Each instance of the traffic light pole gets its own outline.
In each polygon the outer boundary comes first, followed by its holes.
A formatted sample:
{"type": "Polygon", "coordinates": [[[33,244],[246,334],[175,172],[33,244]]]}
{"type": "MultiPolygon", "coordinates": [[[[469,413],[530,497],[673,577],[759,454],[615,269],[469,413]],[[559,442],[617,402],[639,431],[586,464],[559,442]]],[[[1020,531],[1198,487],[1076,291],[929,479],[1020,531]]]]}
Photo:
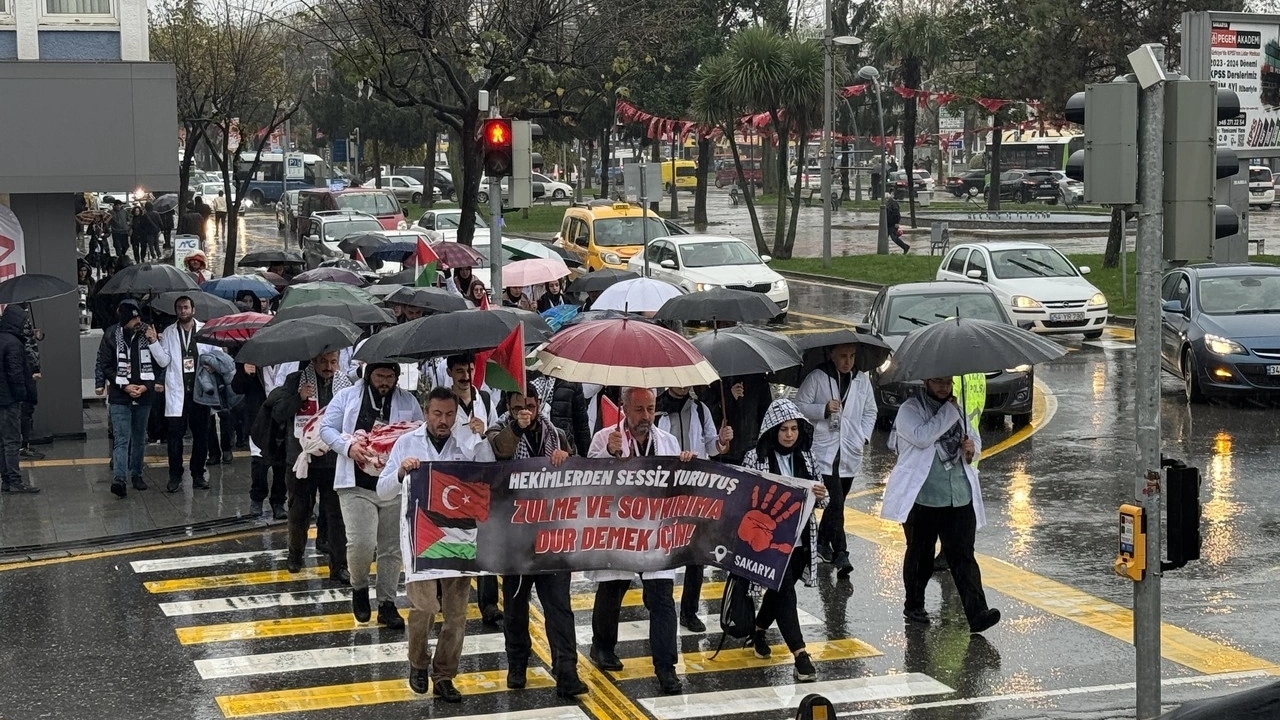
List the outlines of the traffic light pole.
{"type": "Polygon", "coordinates": [[[502,303],[501,295],[503,291],[502,278],[503,255],[502,248],[502,228],[503,218],[502,213],[501,178],[490,176],[489,181],[490,231],[490,252],[491,282],[495,307],[500,307],[502,303]]]}
{"type": "MultiPolygon", "coordinates": [[[[1145,518],[1147,568],[1142,580],[1134,584],[1134,642],[1136,653],[1136,713],[1139,720],[1161,715],[1161,560],[1163,556],[1161,530],[1161,493],[1162,475],[1160,459],[1161,311],[1159,290],[1163,266],[1163,219],[1165,96],[1166,83],[1162,80],[1142,89],[1139,100],[1138,149],[1138,197],[1141,207],[1137,222],[1136,249],[1137,253],[1136,340],[1137,371],[1136,394],[1136,437],[1139,454],[1135,495],[1145,518]]],[[[1165,60],[1163,45],[1152,45],[1159,68],[1163,71],[1165,60]]]]}

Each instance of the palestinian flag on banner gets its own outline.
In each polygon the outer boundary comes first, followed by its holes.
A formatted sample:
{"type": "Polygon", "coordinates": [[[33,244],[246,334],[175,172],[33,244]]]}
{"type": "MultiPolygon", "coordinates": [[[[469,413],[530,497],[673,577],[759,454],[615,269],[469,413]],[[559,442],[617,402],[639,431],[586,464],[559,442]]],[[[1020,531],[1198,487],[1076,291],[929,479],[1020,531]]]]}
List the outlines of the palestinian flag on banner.
{"type": "Polygon", "coordinates": [[[416,557],[431,559],[448,559],[475,560],[477,551],[475,529],[454,528],[450,527],[442,528],[432,524],[419,507],[416,513],[414,539],[414,550],[416,557]]]}
{"type": "Polygon", "coordinates": [[[419,235],[415,258],[415,263],[417,270],[417,276],[415,284],[418,287],[434,287],[436,283],[436,278],[440,260],[438,256],[430,247],[424,237],[419,235]]]}
{"type": "Polygon", "coordinates": [[[518,322],[507,338],[493,350],[476,354],[476,368],[472,378],[477,388],[487,382],[490,388],[524,393],[526,386],[523,325],[518,322]]]}

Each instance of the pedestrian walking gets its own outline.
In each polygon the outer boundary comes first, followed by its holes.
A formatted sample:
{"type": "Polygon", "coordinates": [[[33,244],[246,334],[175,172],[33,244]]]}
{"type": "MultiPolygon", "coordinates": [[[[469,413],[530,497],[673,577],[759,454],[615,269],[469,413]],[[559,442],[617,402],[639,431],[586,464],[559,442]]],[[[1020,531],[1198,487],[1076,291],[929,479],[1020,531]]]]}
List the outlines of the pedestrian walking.
{"type": "Polygon", "coordinates": [[[20,469],[20,448],[22,444],[22,433],[21,420],[28,390],[34,384],[27,358],[24,329],[28,320],[26,311],[19,304],[9,304],[0,317],[0,491],[12,493],[38,493],[39,489],[27,484],[23,478],[20,469]]]}
{"type": "MultiPolygon", "coordinates": [[[[679,439],[655,426],[656,402],[654,392],[644,388],[625,388],[621,393],[623,418],[620,425],[602,428],[593,438],[588,457],[679,456],[682,462],[695,458],[693,451],[681,450],[679,439]]],[[[678,659],[676,610],[673,597],[674,571],[639,573],[643,588],[643,603],[649,615],[649,644],[656,676],[663,694],[682,693],[682,684],[674,669],[678,659]]],[[[620,613],[623,599],[635,574],[621,571],[590,571],[586,577],[598,583],[592,614],[592,641],[589,658],[599,669],[617,672],[624,668],[616,653],[620,613]]]]}
{"type": "Polygon", "coordinates": [[[925,607],[925,589],[934,569],[934,548],[939,539],[966,615],[971,633],[982,633],[1000,621],[1000,610],[988,607],[974,550],[976,530],[985,524],[985,514],[977,469],[974,464],[981,451],[981,436],[969,426],[953,393],[953,377],[928,378],[923,387],[900,407],[888,445],[899,454],[886,486],[880,517],[903,524],[906,543],[902,572],[905,591],[904,618],[911,623],[928,624],[931,619],[925,607]]]}
{"type": "Polygon", "coordinates": [[[145,238],[150,256],[153,261],[157,261],[161,258],[160,245],[160,237],[164,227],[164,223],[160,215],[154,208],[153,203],[148,201],[144,205],[144,215],[147,221],[145,227],[145,238]]]}
{"type": "MultiPolygon", "coordinates": [[[[415,693],[424,694],[430,690],[445,702],[459,703],[463,697],[454,684],[465,637],[470,578],[462,575],[451,576],[448,571],[436,571],[431,579],[414,580],[406,577],[406,593],[411,604],[408,626],[409,685],[415,693]],[[443,621],[433,652],[429,641],[436,614],[443,611],[443,621]]],[[[428,393],[425,404],[425,422],[420,428],[402,435],[395,443],[378,481],[377,494],[382,502],[393,502],[400,523],[406,523],[399,499],[405,478],[424,463],[444,461],[467,461],[488,462],[494,460],[488,443],[483,443],[472,451],[465,450],[457,442],[454,433],[458,404],[457,398],[449,388],[435,387],[428,393]]],[[[408,537],[408,527],[397,527],[398,532],[408,537]]]]}
{"type": "Polygon", "coordinates": [[[26,370],[26,396],[21,405],[21,447],[18,454],[22,459],[39,460],[46,458],[44,454],[33,449],[31,443],[34,425],[34,414],[38,399],[38,383],[42,379],[39,343],[45,338],[43,332],[35,326],[29,303],[23,303],[21,307],[25,316],[22,334],[27,365],[26,370]]]}
{"type": "Polygon", "coordinates": [[[908,254],[910,250],[910,245],[903,238],[903,232],[900,226],[901,220],[901,212],[899,202],[894,198],[889,198],[886,204],[886,231],[890,239],[899,247],[903,250],[903,255],[908,254]]]}
{"type": "MultiPolygon", "coordinates": [[[[776,622],[786,644],[794,659],[793,676],[799,683],[816,681],[817,672],[807,651],[799,620],[795,583],[801,579],[808,588],[816,585],[816,556],[813,551],[817,536],[817,522],[812,514],[800,534],[800,541],[794,548],[779,590],[765,590],[757,615],[751,641],[755,655],[762,659],[771,656],[771,648],[766,639],[767,629],[776,622]]],[[[817,507],[827,507],[827,493],[811,452],[813,426],[790,399],[779,399],[770,404],[763,421],[757,444],[746,452],[742,467],[813,482],[813,491],[818,500],[817,507]]]]}
{"type": "Polygon", "coordinates": [[[135,490],[148,489],[141,472],[146,440],[146,427],[155,395],[165,387],[157,381],[159,367],[154,363],[151,348],[158,346],[159,340],[153,327],[143,323],[141,309],[135,300],[124,300],[117,308],[118,322],[105,330],[98,351],[95,372],[95,393],[99,396],[107,395],[112,437],[112,479],[111,492],[122,498],[127,494],[125,479],[130,477],[135,490]]]}
{"type": "Polygon", "coordinates": [[[845,344],[830,349],[830,360],[813,370],[802,382],[796,397],[796,404],[814,426],[813,453],[831,499],[830,507],[823,515],[818,532],[818,554],[823,561],[834,564],[840,577],[852,573],[847,550],[847,540],[844,527],[844,503],[854,478],[861,466],[864,448],[869,443],[878,412],[871,384],[867,374],[855,368],[857,345],[845,344]]]}
{"type": "Polygon", "coordinates": [[[216,221],[216,233],[221,237],[225,236],[226,232],[226,225],[228,213],[227,200],[222,190],[219,190],[218,194],[212,201],[212,208],[216,221]]]}
{"type": "Polygon", "coordinates": [[[115,199],[111,208],[109,227],[117,259],[128,255],[133,222],[131,213],[121,200],[115,199]]]}
{"type": "MultiPolygon", "coordinates": [[[[252,437],[251,428],[256,424],[260,411],[266,399],[265,387],[256,366],[247,364],[237,364],[236,374],[232,382],[232,388],[244,398],[240,406],[249,427],[245,432],[250,435],[246,443],[251,456],[250,515],[256,518],[262,515],[264,501],[270,500],[273,520],[285,520],[288,516],[285,507],[287,496],[287,486],[284,475],[284,461],[283,452],[275,453],[279,458],[279,462],[273,463],[266,457],[263,450],[252,437]],[[269,486],[268,479],[269,470],[275,471],[269,486]]],[[[269,412],[265,422],[266,437],[265,444],[271,445],[274,425],[269,412]]]]}
{"type": "Polygon", "coordinates": [[[141,264],[146,261],[149,245],[146,227],[148,223],[143,206],[135,205],[132,209],[130,218],[131,226],[131,232],[130,239],[135,263],[141,264]]]}
{"type": "MultiPolygon", "coordinates": [[[[571,574],[568,570],[534,575],[503,575],[502,582],[505,620],[504,631],[508,664],[507,688],[520,689],[527,685],[527,670],[532,647],[529,629],[529,604],[532,593],[536,588],[545,619],[545,627],[552,657],[552,669],[558,697],[567,699],[586,693],[589,688],[580,680],[577,669],[577,644],[570,598],[571,574]]],[[[552,466],[559,466],[570,456],[568,436],[542,415],[538,389],[532,382],[525,391],[509,393],[506,398],[509,416],[507,423],[489,432],[489,444],[496,460],[504,460],[546,457],[552,466]]]]}
{"type": "Polygon", "coordinates": [[[203,325],[195,317],[195,305],[192,296],[183,295],[174,302],[174,310],[177,320],[160,334],[159,341],[148,347],[159,366],[164,369],[164,406],[169,474],[166,490],[171,493],[179,492],[183,483],[184,437],[189,429],[192,437],[189,465],[193,489],[210,489],[205,475],[208,452],[210,409],[194,401],[194,385],[200,356],[215,348],[196,342],[196,335],[203,325]]]}
{"type": "Polygon", "coordinates": [[[346,562],[352,587],[352,612],[358,622],[367,622],[371,615],[369,571],[375,559],[381,569],[377,575],[378,623],[392,629],[404,628],[404,623],[394,604],[402,559],[400,540],[400,504],[396,498],[381,498],[377,492],[378,477],[362,471],[374,455],[367,441],[355,434],[361,431],[367,433],[382,425],[423,420],[422,409],[412,394],[397,387],[400,369],[395,363],[375,363],[364,366],[361,380],[335,394],[325,410],[321,426],[321,438],[336,453],[337,465],[334,485],[346,533],[346,562]]]}

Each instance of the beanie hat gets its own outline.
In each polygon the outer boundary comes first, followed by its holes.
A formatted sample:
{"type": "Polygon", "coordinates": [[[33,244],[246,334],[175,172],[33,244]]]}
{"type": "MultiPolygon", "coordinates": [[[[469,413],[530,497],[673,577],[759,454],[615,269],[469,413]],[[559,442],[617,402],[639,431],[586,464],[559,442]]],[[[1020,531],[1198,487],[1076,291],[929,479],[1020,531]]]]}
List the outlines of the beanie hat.
{"type": "Polygon", "coordinates": [[[117,309],[118,317],[120,325],[124,325],[134,318],[141,318],[141,312],[137,303],[131,300],[127,300],[120,303],[117,309]]]}
{"type": "Polygon", "coordinates": [[[380,369],[390,369],[398,378],[400,374],[400,365],[393,363],[369,363],[366,367],[364,375],[366,378],[371,376],[374,371],[380,369]]]}

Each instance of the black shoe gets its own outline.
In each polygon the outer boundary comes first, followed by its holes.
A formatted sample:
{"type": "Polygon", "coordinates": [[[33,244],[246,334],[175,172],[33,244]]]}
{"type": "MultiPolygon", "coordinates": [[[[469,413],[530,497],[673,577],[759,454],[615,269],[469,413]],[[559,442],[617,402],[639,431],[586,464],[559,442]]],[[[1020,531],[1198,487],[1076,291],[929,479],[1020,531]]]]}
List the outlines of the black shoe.
{"type": "MultiPolygon", "coordinates": [[[[402,616],[400,615],[394,602],[389,601],[385,601],[380,603],[378,610],[377,623],[386,627],[392,630],[401,630],[405,628],[405,622],[402,616]]],[[[367,589],[365,592],[367,604],[367,589]]]]}
{"type": "Polygon", "coordinates": [[[974,622],[970,623],[970,632],[973,634],[979,634],[989,629],[997,624],[1001,620],[1001,615],[999,609],[988,609],[977,618],[974,622]]]}
{"type": "Polygon", "coordinates": [[[206,466],[209,466],[221,464],[221,456],[212,456],[207,459],[206,466]]]}
{"type": "Polygon", "coordinates": [[[947,571],[949,568],[945,555],[940,553],[935,559],[933,563],[933,571],[936,572],[947,571]]]}
{"type": "Polygon", "coordinates": [[[287,510],[283,504],[272,504],[272,518],[275,520],[288,520],[288,515],[287,510]]]}
{"type": "Polygon", "coordinates": [[[433,690],[434,695],[449,703],[460,703],[462,699],[462,695],[453,684],[451,679],[445,678],[436,681],[433,690]]]}
{"type": "Polygon", "coordinates": [[[771,656],[771,648],[767,640],[766,631],[759,628],[754,628],[750,640],[755,656],[761,659],[767,658],[771,656]]]}
{"type": "Polygon", "coordinates": [[[556,689],[556,694],[559,698],[566,699],[571,699],[577,696],[585,694],[589,691],[588,686],[584,683],[576,676],[561,679],[557,682],[556,689]]]}
{"type": "Polygon", "coordinates": [[[287,560],[287,569],[289,573],[296,573],[300,572],[303,566],[302,559],[294,556],[289,556],[287,560]]]}
{"type": "Polygon", "coordinates": [[[371,615],[371,608],[368,588],[361,588],[352,590],[352,611],[357,622],[364,623],[369,622],[371,615]]]}
{"type": "Polygon", "coordinates": [[[261,516],[264,508],[262,501],[251,501],[251,504],[249,513],[250,517],[257,518],[261,516]]]}
{"type": "Polygon", "coordinates": [[[32,460],[41,460],[45,458],[45,454],[34,450],[28,446],[20,448],[18,455],[20,458],[32,460]]]}
{"type": "Polygon", "coordinates": [[[656,674],[660,688],[663,694],[670,695],[677,695],[683,692],[682,684],[673,668],[665,668],[656,671],[656,674]]]}
{"type": "Polygon", "coordinates": [[[234,444],[234,449],[239,450],[248,450],[249,448],[247,442],[243,441],[239,441],[234,444]]]}
{"type": "Polygon", "coordinates": [[[210,489],[211,487],[206,478],[202,477],[193,478],[193,489],[210,489]]]}
{"type": "Polygon", "coordinates": [[[509,667],[506,681],[506,685],[508,689],[516,690],[525,688],[527,684],[527,666],[523,665],[514,665],[509,667]]]}
{"type": "Polygon", "coordinates": [[[429,690],[429,669],[426,668],[420,669],[410,667],[409,684],[411,689],[418,694],[426,694],[429,690]]]}
{"type": "Polygon", "coordinates": [[[846,577],[852,573],[853,569],[847,552],[839,552],[833,559],[833,563],[836,567],[838,576],[842,577],[846,577]]]}
{"type": "Polygon", "coordinates": [[[147,490],[148,486],[143,477],[141,476],[137,476],[132,479],[132,485],[134,489],[140,491],[147,490]]]}
{"type": "Polygon", "coordinates": [[[180,491],[182,487],[182,481],[180,477],[179,479],[171,479],[166,486],[166,491],[169,493],[176,493],[180,491]]]}
{"type": "Polygon", "coordinates": [[[601,670],[617,672],[623,670],[623,664],[613,651],[609,650],[605,650],[592,645],[589,652],[589,659],[601,670]]]}
{"type": "Polygon", "coordinates": [[[817,550],[817,554],[821,563],[831,563],[833,559],[833,552],[829,543],[819,543],[817,550]]]}
{"type": "MultiPolygon", "coordinates": [[[[110,487],[111,492],[121,498],[126,497],[127,493],[126,485],[121,479],[112,483],[110,487]]],[[[11,484],[7,489],[10,492],[18,492],[15,486],[11,484]]]]}
{"type": "Polygon", "coordinates": [[[341,585],[347,586],[351,586],[351,579],[349,571],[345,567],[335,570],[331,567],[329,579],[336,582],[341,585]]]}
{"type": "Polygon", "coordinates": [[[679,620],[680,625],[695,633],[703,633],[707,630],[705,623],[695,614],[684,614],[682,613],[679,620]]]}
{"type": "Polygon", "coordinates": [[[233,453],[230,451],[225,451],[223,455],[221,460],[221,464],[232,464],[233,460],[233,453]]]}
{"type": "Polygon", "coordinates": [[[503,620],[503,615],[496,605],[486,605],[482,610],[482,622],[485,626],[489,626],[493,627],[500,626],[503,620]]]}
{"type": "Polygon", "coordinates": [[[817,676],[816,670],[808,653],[802,650],[798,655],[795,656],[793,672],[794,679],[798,682],[812,682],[816,680],[817,676]]]}
{"type": "Polygon", "coordinates": [[[929,614],[923,609],[913,609],[911,610],[904,610],[903,616],[906,621],[913,623],[927,625],[931,622],[929,614]]]}

